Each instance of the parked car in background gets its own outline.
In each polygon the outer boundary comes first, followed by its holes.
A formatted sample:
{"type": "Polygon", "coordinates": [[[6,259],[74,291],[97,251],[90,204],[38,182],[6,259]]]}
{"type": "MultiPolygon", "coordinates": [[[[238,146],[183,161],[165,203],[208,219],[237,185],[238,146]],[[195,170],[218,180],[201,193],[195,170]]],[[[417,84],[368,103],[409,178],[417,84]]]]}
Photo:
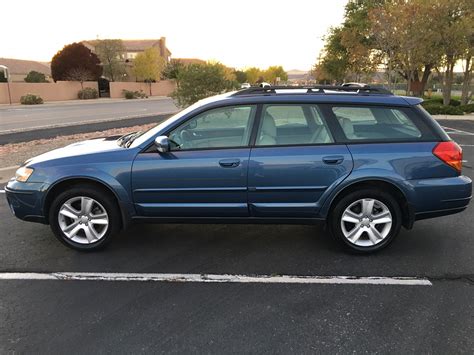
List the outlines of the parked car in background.
{"type": "Polygon", "coordinates": [[[462,174],[462,150],[420,105],[421,98],[395,96],[384,90],[367,87],[318,86],[311,88],[279,87],[251,88],[202,100],[146,132],[135,132],[124,136],[89,140],[52,151],[26,161],[6,187],[6,197],[13,213],[20,219],[48,224],[61,242],[77,251],[103,248],[118,231],[136,221],[164,223],[174,222],[183,223],[313,223],[325,220],[335,238],[350,250],[363,253],[378,251],[393,241],[402,226],[409,229],[419,220],[461,212],[469,205],[472,181],[462,174]]]}
{"type": "Polygon", "coordinates": [[[241,89],[246,89],[251,87],[250,83],[242,83],[241,85],[241,89]]]}

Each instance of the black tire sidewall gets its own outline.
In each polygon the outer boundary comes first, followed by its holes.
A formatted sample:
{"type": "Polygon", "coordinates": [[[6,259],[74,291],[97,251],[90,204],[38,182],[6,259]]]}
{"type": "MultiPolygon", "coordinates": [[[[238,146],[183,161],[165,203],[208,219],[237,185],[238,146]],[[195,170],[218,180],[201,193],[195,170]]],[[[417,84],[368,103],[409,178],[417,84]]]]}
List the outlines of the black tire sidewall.
{"type": "Polygon", "coordinates": [[[332,211],[330,218],[330,225],[332,234],[339,242],[343,244],[346,249],[358,253],[372,253],[380,250],[389,245],[398,234],[400,230],[402,217],[400,207],[396,199],[390,194],[383,191],[372,189],[364,189],[359,191],[355,191],[348,194],[340,199],[332,211]],[[344,211],[351,203],[364,198],[372,198],[378,200],[386,205],[389,209],[392,215],[392,227],[387,237],[380,243],[373,246],[365,247],[357,246],[346,239],[341,229],[340,222],[344,211]]]}
{"type": "Polygon", "coordinates": [[[120,229],[120,213],[113,197],[108,193],[106,193],[96,188],[87,186],[75,186],[57,195],[52,202],[49,213],[49,220],[50,226],[57,239],[70,248],[80,251],[90,251],[99,250],[103,248],[109,243],[111,239],[120,229]],[[59,211],[64,202],[76,196],[83,196],[92,198],[101,204],[105,209],[108,215],[109,221],[108,229],[103,237],[97,242],[90,244],[83,244],[77,243],[69,239],[62,231],[59,225],[58,218],[59,211]]]}

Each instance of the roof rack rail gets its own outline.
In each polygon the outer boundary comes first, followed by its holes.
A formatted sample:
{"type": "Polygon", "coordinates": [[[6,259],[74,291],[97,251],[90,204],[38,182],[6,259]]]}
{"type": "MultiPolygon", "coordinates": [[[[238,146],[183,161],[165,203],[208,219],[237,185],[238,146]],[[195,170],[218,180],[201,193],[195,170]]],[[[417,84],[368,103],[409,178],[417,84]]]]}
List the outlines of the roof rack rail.
{"type": "Polygon", "coordinates": [[[263,94],[261,95],[270,94],[277,94],[277,90],[306,90],[306,94],[327,94],[326,91],[335,91],[341,93],[371,94],[393,95],[393,93],[386,89],[378,87],[372,87],[368,85],[364,86],[347,86],[325,85],[317,85],[313,86],[275,86],[257,87],[253,87],[237,91],[232,96],[248,95],[263,94]]]}

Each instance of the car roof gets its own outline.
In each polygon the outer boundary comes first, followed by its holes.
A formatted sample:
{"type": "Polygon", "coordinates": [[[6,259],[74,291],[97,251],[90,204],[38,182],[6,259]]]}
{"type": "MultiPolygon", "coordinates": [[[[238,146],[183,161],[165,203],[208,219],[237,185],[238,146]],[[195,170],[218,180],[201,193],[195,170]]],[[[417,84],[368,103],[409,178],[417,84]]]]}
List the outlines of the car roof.
{"type": "Polygon", "coordinates": [[[299,92],[285,93],[245,94],[234,95],[237,92],[233,92],[215,96],[203,100],[203,104],[224,104],[277,103],[326,103],[349,104],[366,104],[381,105],[410,106],[419,104],[424,101],[421,98],[400,96],[385,94],[370,94],[348,93],[297,93],[299,92]]]}

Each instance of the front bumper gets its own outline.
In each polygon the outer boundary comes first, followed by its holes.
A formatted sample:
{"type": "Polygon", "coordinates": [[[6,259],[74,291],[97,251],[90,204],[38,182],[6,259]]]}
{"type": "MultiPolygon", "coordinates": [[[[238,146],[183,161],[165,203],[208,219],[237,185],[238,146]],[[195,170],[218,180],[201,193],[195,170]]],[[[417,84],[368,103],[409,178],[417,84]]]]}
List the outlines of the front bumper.
{"type": "Polygon", "coordinates": [[[18,218],[26,221],[37,222],[47,224],[48,222],[43,210],[43,205],[45,193],[47,191],[48,185],[43,183],[25,182],[27,183],[18,182],[15,180],[10,180],[10,181],[5,188],[7,202],[13,214],[18,218]]]}

